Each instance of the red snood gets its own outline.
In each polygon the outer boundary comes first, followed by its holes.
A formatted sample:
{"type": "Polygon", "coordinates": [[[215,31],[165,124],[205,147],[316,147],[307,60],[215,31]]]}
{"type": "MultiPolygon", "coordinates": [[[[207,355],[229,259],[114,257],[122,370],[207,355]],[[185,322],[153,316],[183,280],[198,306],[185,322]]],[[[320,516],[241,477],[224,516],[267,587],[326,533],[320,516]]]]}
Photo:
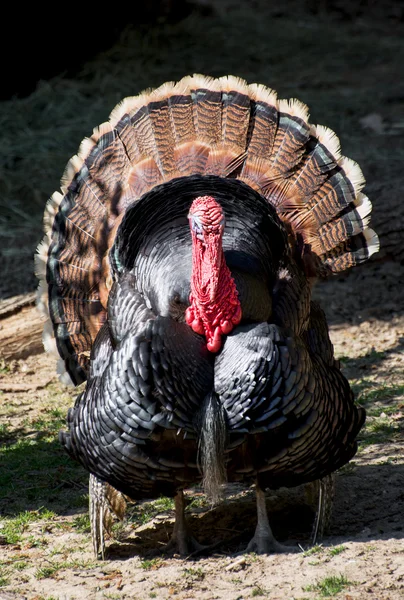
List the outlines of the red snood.
{"type": "Polygon", "coordinates": [[[197,333],[206,336],[208,350],[212,352],[218,352],[222,344],[221,336],[230,333],[235,325],[241,321],[241,308],[235,283],[230,271],[225,261],[222,245],[223,227],[223,212],[219,204],[211,197],[200,197],[195,200],[191,207],[190,214],[197,216],[202,226],[202,234],[197,235],[191,226],[192,243],[192,265],[190,306],[186,311],[185,316],[187,324],[197,333]]]}

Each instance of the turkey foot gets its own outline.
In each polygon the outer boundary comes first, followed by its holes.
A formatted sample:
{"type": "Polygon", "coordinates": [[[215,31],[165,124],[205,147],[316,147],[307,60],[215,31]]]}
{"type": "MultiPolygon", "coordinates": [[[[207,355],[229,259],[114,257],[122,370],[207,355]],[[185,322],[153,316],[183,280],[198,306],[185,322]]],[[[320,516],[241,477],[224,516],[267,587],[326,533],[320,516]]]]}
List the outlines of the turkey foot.
{"type": "Polygon", "coordinates": [[[290,553],[297,552],[298,548],[293,547],[280,544],[275,538],[270,527],[268,519],[264,491],[256,484],[257,516],[257,525],[254,536],[249,543],[245,551],[243,552],[255,552],[259,554],[280,553],[290,553]]]}
{"type": "Polygon", "coordinates": [[[185,518],[185,501],[182,489],[175,495],[175,520],[174,529],[170,540],[165,546],[164,550],[169,552],[173,551],[177,551],[181,556],[185,556],[205,550],[206,546],[199,544],[195,538],[191,534],[185,518]]]}

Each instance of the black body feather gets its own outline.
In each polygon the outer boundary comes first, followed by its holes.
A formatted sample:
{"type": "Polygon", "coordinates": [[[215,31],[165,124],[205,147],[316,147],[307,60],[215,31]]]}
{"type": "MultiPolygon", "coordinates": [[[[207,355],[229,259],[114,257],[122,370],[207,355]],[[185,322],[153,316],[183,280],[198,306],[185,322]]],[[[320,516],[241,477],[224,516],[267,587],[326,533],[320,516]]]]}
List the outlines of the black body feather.
{"type": "Polygon", "coordinates": [[[365,418],[364,409],[355,407],[350,386],[335,363],[324,314],[311,300],[310,287],[298,257],[292,254],[286,231],[274,208],[257,192],[240,181],[213,176],[192,176],[175,179],[154,188],[127,210],[109,253],[114,281],[108,300],[108,319],[93,344],[90,373],[85,390],[70,413],[67,432],[61,432],[60,440],[70,454],[92,473],[133,499],[174,494],[201,479],[199,455],[203,424],[199,415],[212,394],[223,418],[221,432],[223,460],[228,481],[258,481],[261,487],[294,486],[324,477],[346,463],[356,452],[356,438],[365,418]],[[205,338],[194,333],[184,320],[184,312],[189,303],[192,246],[187,214],[194,197],[210,194],[222,205],[226,219],[223,244],[226,261],[236,282],[244,320],[224,340],[223,349],[216,355],[207,352],[205,338]]]}

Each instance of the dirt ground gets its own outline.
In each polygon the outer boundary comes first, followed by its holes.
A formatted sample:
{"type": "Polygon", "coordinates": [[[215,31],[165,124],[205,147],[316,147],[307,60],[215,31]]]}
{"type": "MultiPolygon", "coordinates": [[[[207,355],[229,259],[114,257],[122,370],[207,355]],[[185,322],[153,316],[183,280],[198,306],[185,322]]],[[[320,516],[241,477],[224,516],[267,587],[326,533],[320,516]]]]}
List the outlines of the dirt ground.
{"type": "MultiPolygon", "coordinates": [[[[337,476],[335,504],[331,526],[324,539],[313,548],[310,543],[312,515],[302,490],[292,492],[281,490],[267,494],[272,526],[279,539],[301,549],[297,554],[263,556],[237,554],[246,546],[255,526],[254,492],[230,487],[222,504],[212,509],[203,504],[189,512],[190,522],[201,543],[219,543],[208,555],[184,559],[165,555],[161,548],[168,541],[173,521],[173,510],[164,506],[142,525],[131,520],[119,530],[117,539],[108,541],[108,559],[104,562],[94,560],[89,533],[78,531],[72,526],[75,520],[86,513],[86,508],[60,508],[61,495],[71,494],[71,488],[84,495],[86,479],[81,476],[66,482],[66,473],[50,483],[41,504],[33,505],[28,502],[25,508],[34,511],[44,506],[53,508],[54,516],[28,523],[20,542],[0,546],[1,561],[7,570],[9,583],[0,589],[0,599],[52,599],[67,600],[117,598],[242,599],[256,596],[273,599],[311,599],[323,597],[322,582],[333,577],[348,582],[339,593],[328,596],[349,599],[397,600],[404,597],[404,456],[403,452],[404,366],[404,319],[400,311],[401,293],[387,291],[381,301],[390,306],[389,313],[376,306],[365,315],[358,315],[354,323],[332,323],[331,331],[337,355],[343,358],[347,374],[358,390],[364,384],[373,394],[382,390],[369,405],[371,415],[358,454],[337,476]],[[14,567],[26,563],[23,570],[14,567]]],[[[0,382],[7,405],[13,409],[8,423],[18,436],[40,437],[31,425],[42,408],[50,389],[62,396],[65,392],[56,381],[53,360],[41,352],[32,355],[29,348],[27,357],[12,361],[12,371],[2,375],[0,382]],[[28,414],[31,428],[25,423],[28,414]]],[[[370,290],[380,264],[361,271],[361,276],[331,282],[318,292],[331,312],[347,304],[347,297],[360,295],[362,289],[370,290]]],[[[24,332],[36,320],[30,307],[2,321],[2,335],[6,336],[8,327],[24,332]]],[[[28,472],[25,481],[15,481],[15,493],[26,493],[24,489],[38,473],[28,472]]],[[[190,491],[195,503],[200,494],[190,491]]],[[[7,497],[0,504],[6,510],[7,497]]]]}
{"type": "MultiPolygon", "coordinates": [[[[0,290],[0,600],[165,599],[230,599],[313,600],[319,598],[394,600],[404,599],[404,255],[403,251],[404,207],[402,186],[404,109],[404,25],[399,3],[352,3],[336,2],[304,3],[305,10],[293,17],[288,8],[295,9],[298,3],[287,2],[278,8],[254,1],[255,13],[243,12],[235,2],[216,2],[212,8],[173,26],[153,25],[148,42],[143,32],[142,45],[130,48],[132,66],[141,80],[140,89],[196,71],[220,75],[227,71],[283,90],[282,96],[298,96],[313,106],[317,121],[333,127],[341,138],[344,153],[359,162],[368,181],[366,190],[374,205],[373,225],[381,239],[381,252],[367,264],[316,286],[315,295],[326,311],[336,354],[360,402],[367,410],[368,418],[359,440],[360,449],[354,459],[336,475],[336,493],[331,526],[319,544],[311,546],[312,508],[303,489],[267,492],[270,521],[278,539],[298,549],[297,553],[263,556],[240,553],[252,536],[255,525],[254,491],[229,486],[222,504],[209,508],[198,490],[190,490],[189,519],[198,541],[215,546],[205,555],[183,558],[165,555],[162,547],[169,539],[173,522],[173,507],[166,502],[131,507],[128,521],[116,527],[114,538],[108,541],[107,561],[94,560],[87,520],[86,474],[61,453],[56,433],[77,392],[59,384],[53,359],[42,351],[41,322],[32,303],[35,284],[31,258],[40,236],[42,205],[57,186],[64,164],[86,134],[101,120],[100,96],[95,100],[94,88],[80,91],[80,111],[90,111],[91,119],[75,125],[74,138],[64,149],[50,140],[69,127],[70,111],[39,131],[27,124],[26,136],[35,134],[38,145],[37,164],[30,183],[17,184],[11,211],[9,197],[13,177],[22,181],[22,171],[31,168],[22,152],[9,145],[8,158],[2,161],[0,186],[4,199],[0,206],[3,275],[0,290]],[[213,40],[206,55],[192,36],[196,34],[195,23],[199,23],[204,42],[211,36],[229,40],[212,63],[213,40]],[[250,43],[254,26],[258,51],[250,43]],[[265,38],[265,18],[268,36],[273,35],[274,43],[265,38]],[[47,182],[36,183],[41,171],[47,182]],[[284,46],[276,45],[281,35],[284,46]]],[[[127,35],[106,57],[114,84],[103,81],[106,115],[127,90],[115,71],[131,38],[127,35]]],[[[22,122],[29,98],[12,101],[16,122],[22,122]]],[[[74,93],[63,78],[49,84],[54,93],[74,93]]],[[[96,74],[90,64],[81,76],[83,89],[96,74]]],[[[49,102],[44,115],[52,116],[52,102],[42,95],[42,102],[49,102]]],[[[0,103],[6,116],[10,103],[0,103]]],[[[31,97],[38,103],[38,91],[31,97]]]]}

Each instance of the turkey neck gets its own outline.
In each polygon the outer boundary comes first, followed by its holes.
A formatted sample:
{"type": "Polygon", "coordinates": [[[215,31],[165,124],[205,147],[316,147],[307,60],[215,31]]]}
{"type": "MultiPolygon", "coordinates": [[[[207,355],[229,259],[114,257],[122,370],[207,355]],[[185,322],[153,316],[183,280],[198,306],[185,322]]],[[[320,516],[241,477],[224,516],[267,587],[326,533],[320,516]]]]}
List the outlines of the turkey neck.
{"type": "Polygon", "coordinates": [[[241,308],[235,283],[226,262],[223,250],[222,241],[224,226],[224,215],[220,206],[212,197],[196,198],[190,209],[190,218],[192,242],[192,263],[190,305],[186,312],[186,321],[195,332],[206,337],[208,350],[212,352],[218,352],[222,345],[222,335],[228,334],[241,321],[241,308]],[[198,219],[198,225],[201,229],[196,232],[193,228],[191,220],[196,215],[198,219]],[[204,212],[201,207],[205,208],[203,201],[207,201],[208,206],[204,212]],[[195,212],[195,204],[199,210],[195,212]]]}

